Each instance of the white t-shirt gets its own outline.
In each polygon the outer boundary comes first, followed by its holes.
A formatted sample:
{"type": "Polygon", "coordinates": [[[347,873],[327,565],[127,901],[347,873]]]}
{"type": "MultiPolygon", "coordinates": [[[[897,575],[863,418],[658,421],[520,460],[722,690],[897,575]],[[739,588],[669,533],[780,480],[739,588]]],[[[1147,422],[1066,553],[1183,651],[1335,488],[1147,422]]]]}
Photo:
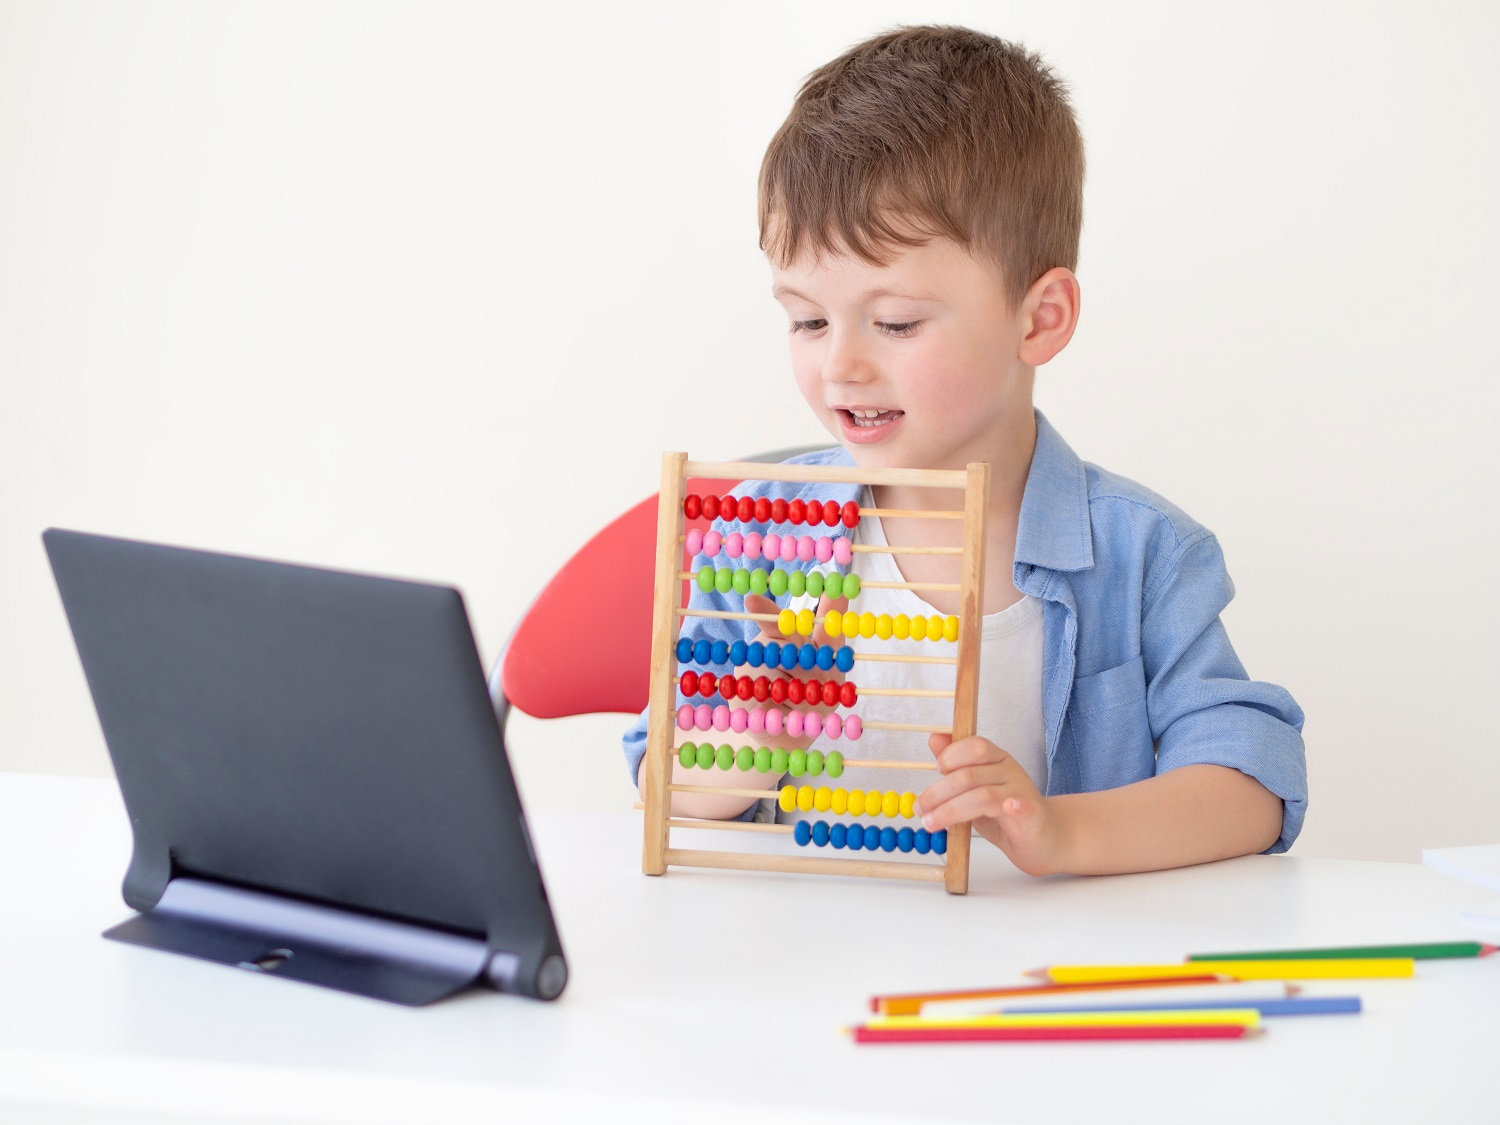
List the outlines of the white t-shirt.
{"type": "MultiPolygon", "coordinates": [[[[1013,605],[983,617],[977,731],[1018,760],[1041,792],[1046,790],[1047,772],[1041,693],[1043,650],[1043,602],[1027,595],[1013,605]]],[[[855,708],[839,708],[839,715],[858,714],[864,724],[873,721],[951,726],[953,701],[949,697],[867,696],[866,689],[892,687],[952,690],[955,678],[954,665],[858,661],[848,676],[860,692],[855,708]]],[[[859,740],[818,738],[810,749],[839,751],[848,759],[933,761],[924,732],[865,730],[859,740]]],[[[782,784],[919,793],[938,776],[935,771],[880,768],[846,768],[840,777],[787,777],[782,784]]],[[[913,590],[865,588],[850,606],[851,611],[929,616],[937,612],[913,590]]],[[[956,642],[860,638],[852,642],[857,652],[953,657],[957,648],[956,642]]],[[[863,581],[904,582],[894,555],[880,553],[859,553],[853,568],[863,581]]],[[[889,824],[895,827],[921,827],[916,819],[836,816],[827,812],[776,811],[778,821],[790,823],[800,819],[889,824]]],[[[887,546],[880,518],[863,515],[854,536],[856,543],[887,546]]],[[[815,607],[816,598],[794,600],[793,608],[815,607]]],[[[867,492],[860,506],[874,507],[867,492]]]]}

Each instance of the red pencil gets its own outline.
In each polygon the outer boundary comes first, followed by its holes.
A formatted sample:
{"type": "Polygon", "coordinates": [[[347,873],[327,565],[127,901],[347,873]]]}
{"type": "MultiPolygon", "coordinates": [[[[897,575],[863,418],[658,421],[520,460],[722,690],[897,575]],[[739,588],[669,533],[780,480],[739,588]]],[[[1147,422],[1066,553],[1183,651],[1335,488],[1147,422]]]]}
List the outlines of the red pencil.
{"type": "Polygon", "coordinates": [[[1232,979],[1221,974],[1206,974],[1200,976],[1157,978],[1089,984],[1043,984],[971,989],[942,992],[881,995],[872,997],[869,1003],[872,1013],[886,1016],[918,1014],[925,1003],[937,1001],[998,998],[1039,995],[1045,996],[1069,992],[1222,983],[1232,979]]]}
{"type": "Polygon", "coordinates": [[[922,1043],[943,1042],[1136,1040],[1187,1039],[1226,1039],[1243,1038],[1259,1033],[1260,1029],[1236,1024],[1158,1024],[1152,1025],[1040,1026],[1026,1027],[951,1027],[871,1028],[861,1025],[853,1028],[855,1043],[922,1043]]]}

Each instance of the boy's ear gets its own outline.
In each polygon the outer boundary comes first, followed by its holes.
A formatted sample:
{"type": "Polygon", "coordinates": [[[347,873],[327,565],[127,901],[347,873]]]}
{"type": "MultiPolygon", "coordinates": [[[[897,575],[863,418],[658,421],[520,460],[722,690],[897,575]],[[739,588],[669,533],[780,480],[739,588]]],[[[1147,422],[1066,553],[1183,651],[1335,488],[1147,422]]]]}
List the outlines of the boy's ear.
{"type": "Polygon", "coordinates": [[[1062,350],[1070,340],[1077,326],[1081,297],[1079,284],[1075,274],[1065,267],[1055,267],[1045,273],[1034,282],[1023,299],[1021,307],[1022,332],[1018,357],[1025,364],[1035,367],[1046,363],[1062,350]]]}

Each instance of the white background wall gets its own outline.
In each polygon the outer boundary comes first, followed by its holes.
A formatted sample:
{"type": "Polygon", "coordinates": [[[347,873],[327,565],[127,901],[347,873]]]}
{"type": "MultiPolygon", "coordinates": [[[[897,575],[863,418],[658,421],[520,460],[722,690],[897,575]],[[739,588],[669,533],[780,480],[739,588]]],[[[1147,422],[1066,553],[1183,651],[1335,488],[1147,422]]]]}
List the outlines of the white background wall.
{"type": "MultiPolygon", "coordinates": [[[[1486,4],[1235,5],[824,2],[745,5],[548,3],[518,15],[493,4],[0,2],[0,769],[104,774],[109,764],[38,536],[48,524],[455,583],[464,589],[487,662],[539,585],[593,529],[653,489],[661,449],[715,458],[820,439],[791,387],[780,315],[755,241],[755,172],[804,75],[857,40],[897,23],[962,22],[1040,49],[1072,85],[1088,148],[1082,326],[1067,352],[1039,372],[1038,402],[1082,455],[1159,489],[1221,534],[1240,594],[1225,620],[1252,675],[1286,684],[1305,707],[1313,804],[1298,854],[1414,859],[1420,846],[1500,840],[1500,752],[1492,725],[1500,656],[1495,510],[1500,222],[1499,8],[1486,4]]],[[[514,764],[530,803],[623,807],[632,797],[616,744],[621,718],[516,725],[514,764]]]]}

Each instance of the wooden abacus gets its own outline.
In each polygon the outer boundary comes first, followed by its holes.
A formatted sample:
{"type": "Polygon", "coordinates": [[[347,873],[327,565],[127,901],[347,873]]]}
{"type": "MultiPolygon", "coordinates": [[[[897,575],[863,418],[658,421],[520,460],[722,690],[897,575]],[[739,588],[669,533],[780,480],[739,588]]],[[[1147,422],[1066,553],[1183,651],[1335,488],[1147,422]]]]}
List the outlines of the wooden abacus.
{"type": "MultiPolygon", "coordinates": [[[[850,562],[857,552],[957,555],[960,573],[957,584],[891,583],[902,588],[958,591],[961,612],[943,622],[947,639],[957,641],[956,657],[859,654],[849,643],[839,647],[839,669],[846,672],[859,659],[951,664],[955,667],[951,729],[871,722],[829,714],[826,728],[819,712],[789,712],[784,729],[790,734],[808,733],[857,738],[862,728],[951,732],[955,740],[975,733],[980,649],[988,464],[970,464],[966,471],[845,468],[788,464],[689,462],[685,453],[667,453],[662,457],[647,742],[642,768],[645,772],[643,872],[661,875],[671,866],[800,872],[942,882],[949,893],[964,894],[968,884],[970,824],[955,824],[947,834],[849,824],[809,828],[807,820],[794,826],[672,817],[670,793],[681,792],[776,799],[779,790],[675,784],[672,780],[674,762],[688,760],[674,745],[673,726],[687,728],[727,730],[732,716],[736,732],[762,729],[777,735],[782,728],[781,711],[739,708],[737,716],[725,705],[675,708],[680,621],[688,616],[774,621],[809,636],[817,624],[838,625],[843,636],[863,635],[807,610],[766,614],[691,609],[679,604],[684,581],[696,577],[685,572],[684,557],[718,553],[721,537],[715,532],[689,540],[686,508],[719,507],[717,498],[686,497],[688,478],[909,486],[963,491],[963,509],[905,510],[859,509],[852,503],[806,522],[855,526],[860,515],[963,520],[962,547],[903,547],[854,544],[846,537],[795,536],[794,550],[786,548],[788,537],[777,536],[780,560],[850,562]],[[792,834],[799,843],[867,848],[887,853],[940,855],[942,863],[901,859],[850,859],[673,848],[668,837],[673,827],[792,834]],[[862,842],[873,833],[873,847],[862,842]]],[[[827,756],[833,777],[847,766],[936,771],[924,741],[918,758],[898,761],[855,761],[834,752],[827,756]]],[[[911,815],[910,794],[887,793],[871,815],[911,815]]],[[[771,751],[744,748],[736,755],[739,768],[766,770],[771,751]]],[[[858,789],[833,805],[833,812],[859,814],[864,797],[858,789]]],[[[817,774],[825,767],[822,753],[796,751],[805,772],[817,774]]],[[[731,518],[768,523],[769,502],[761,500],[762,510],[745,512],[745,500],[731,518]]],[[[917,640],[935,628],[937,619],[912,618],[906,631],[917,640]]],[[[708,766],[723,753],[704,743],[697,764],[708,766]]],[[[798,807],[808,812],[811,786],[796,787],[798,807]]],[[[831,700],[828,681],[819,702],[852,702],[852,691],[831,700]]],[[[917,694],[888,689],[870,694],[917,694]]],[[[779,791],[784,809],[787,805],[787,789],[779,791]]],[[[806,519],[793,511],[790,523],[806,519]]],[[[819,667],[829,667],[826,652],[819,667]]]]}

